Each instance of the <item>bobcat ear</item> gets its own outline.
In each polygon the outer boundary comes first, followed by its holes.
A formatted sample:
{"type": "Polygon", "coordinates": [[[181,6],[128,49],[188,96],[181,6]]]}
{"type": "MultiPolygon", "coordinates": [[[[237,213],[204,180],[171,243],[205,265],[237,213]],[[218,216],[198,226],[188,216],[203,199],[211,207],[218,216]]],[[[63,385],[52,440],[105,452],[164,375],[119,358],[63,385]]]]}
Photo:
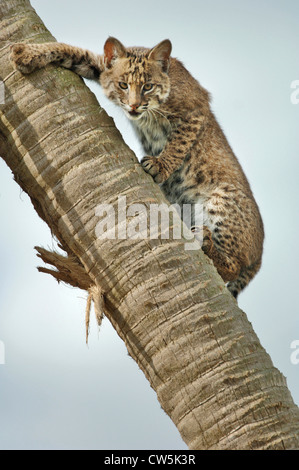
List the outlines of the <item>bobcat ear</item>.
{"type": "Polygon", "coordinates": [[[120,41],[113,37],[109,37],[106,41],[104,47],[104,57],[105,63],[108,68],[112,65],[111,62],[116,59],[119,58],[126,56],[126,49],[120,41]]]}
{"type": "Polygon", "coordinates": [[[170,53],[171,55],[172,45],[170,41],[171,40],[166,39],[154,47],[149,53],[149,59],[155,60],[161,63],[163,71],[168,72],[170,53]]]}

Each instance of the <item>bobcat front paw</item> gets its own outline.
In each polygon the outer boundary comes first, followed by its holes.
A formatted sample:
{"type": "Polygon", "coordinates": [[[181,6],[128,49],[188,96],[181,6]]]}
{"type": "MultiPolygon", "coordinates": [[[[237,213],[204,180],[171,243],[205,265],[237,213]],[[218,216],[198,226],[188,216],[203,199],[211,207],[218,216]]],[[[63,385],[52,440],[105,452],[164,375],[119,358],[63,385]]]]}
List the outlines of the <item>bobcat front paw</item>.
{"type": "Polygon", "coordinates": [[[167,173],[161,162],[157,157],[149,156],[145,156],[141,161],[141,165],[145,171],[151,175],[156,183],[161,183],[167,179],[169,175],[167,173]]]}
{"type": "Polygon", "coordinates": [[[10,55],[10,59],[14,66],[19,71],[24,74],[29,74],[37,67],[34,58],[34,52],[30,45],[22,43],[17,43],[10,46],[11,51],[10,55]]]}
{"type": "Polygon", "coordinates": [[[202,245],[201,247],[202,249],[206,255],[210,255],[209,254],[212,248],[213,244],[212,236],[212,232],[210,230],[207,226],[203,226],[202,229],[202,245]]]}

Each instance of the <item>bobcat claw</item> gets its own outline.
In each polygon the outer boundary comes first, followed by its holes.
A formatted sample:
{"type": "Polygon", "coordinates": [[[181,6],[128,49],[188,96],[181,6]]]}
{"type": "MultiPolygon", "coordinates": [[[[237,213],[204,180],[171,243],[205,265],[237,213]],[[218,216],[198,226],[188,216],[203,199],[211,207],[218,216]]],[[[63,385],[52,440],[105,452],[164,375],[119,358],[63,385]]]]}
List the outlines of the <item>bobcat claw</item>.
{"type": "Polygon", "coordinates": [[[149,156],[145,156],[141,161],[141,165],[146,173],[149,173],[153,178],[156,183],[161,183],[166,180],[168,176],[161,162],[157,157],[149,156]]]}

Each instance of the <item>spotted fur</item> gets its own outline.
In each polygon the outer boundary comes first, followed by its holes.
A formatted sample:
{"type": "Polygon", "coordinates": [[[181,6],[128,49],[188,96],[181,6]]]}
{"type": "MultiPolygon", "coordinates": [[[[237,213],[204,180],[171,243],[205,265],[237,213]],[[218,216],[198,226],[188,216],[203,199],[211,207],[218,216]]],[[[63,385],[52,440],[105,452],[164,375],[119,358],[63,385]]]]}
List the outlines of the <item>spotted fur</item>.
{"type": "Polygon", "coordinates": [[[121,107],[132,123],[147,155],[140,163],[161,187],[170,202],[182,205],[200,203],[203,209],[203,250],[213,261],[219,273],[227,284],[229,290],[236,298],[258,271],[261,265],[264,233],[262,219],[248,182],[238,161],[211,111],[209,94],[191,75],[179,60],[170,57],[171,45],[169,40],[163,41],[153,48],[125,48],[117,39],[109,37],[104,46],[104,55],[98,55],[83,49],[58,43],[36,44],[15,44],[12,48],[11,57],[15,67],[23,73],[31,73],[34,69],[43,67],[52,62],[72,70],[82,76],[99,82],[108,98],[121,107]]]}

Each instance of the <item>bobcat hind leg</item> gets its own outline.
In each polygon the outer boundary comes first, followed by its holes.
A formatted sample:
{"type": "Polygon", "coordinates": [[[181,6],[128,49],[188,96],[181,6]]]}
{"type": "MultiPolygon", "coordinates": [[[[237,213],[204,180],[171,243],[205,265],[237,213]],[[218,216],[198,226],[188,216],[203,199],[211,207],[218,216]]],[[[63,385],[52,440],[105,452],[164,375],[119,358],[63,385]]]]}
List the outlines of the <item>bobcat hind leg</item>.
{"type": "MultiPolygon", "coordinates": [[[[240,264],[237,260],[230,257],[216,247],[212,237],[212,232],[207,226],[203,226],[203,232],[202,249],[207,256],[211,259],[218,272],[224,281],[224,282],[233,281],[237,279],[239,275],[241,268],[240,264]]],[[[196,234],[196,227],[192,227],[192,231],[196,234]]]]}

